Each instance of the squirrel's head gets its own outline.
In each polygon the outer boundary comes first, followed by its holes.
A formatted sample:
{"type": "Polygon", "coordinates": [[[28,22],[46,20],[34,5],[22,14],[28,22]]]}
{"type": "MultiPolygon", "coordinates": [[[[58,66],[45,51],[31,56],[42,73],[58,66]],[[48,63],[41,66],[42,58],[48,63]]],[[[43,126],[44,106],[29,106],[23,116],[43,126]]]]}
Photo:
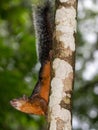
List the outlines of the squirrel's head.
{"type": "Polygon", "coordinates": [[[23,98],[15,99],[11,100],[10,103],[14,108],[22,112],[24,112],[30,114],[42,115],[46,115],[47,111],[47,104],[45,100],[39,96],[37,95],[33,96],[35,97],[29,98],[25,96],[21,97],[23,98]]]}

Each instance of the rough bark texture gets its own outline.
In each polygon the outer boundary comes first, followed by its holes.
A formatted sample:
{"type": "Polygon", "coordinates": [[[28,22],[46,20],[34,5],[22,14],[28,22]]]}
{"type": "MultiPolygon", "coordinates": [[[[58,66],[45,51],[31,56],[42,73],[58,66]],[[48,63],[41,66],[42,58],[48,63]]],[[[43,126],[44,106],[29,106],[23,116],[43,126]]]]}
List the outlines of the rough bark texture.
{"type": "Polygon", "coordinates": [[[72,104],[72,93],[73,87],[74,75],[75,49],[75,42],[76,24],[76,10],[77,0],[56,0],[56,5],[55,24],[54,39],[53,52],[52,71],[51,87],[50,98],[48,115],[49,129],[50,130],[71,130],[72,128],[72,116],[71,112],[72,104]]]}

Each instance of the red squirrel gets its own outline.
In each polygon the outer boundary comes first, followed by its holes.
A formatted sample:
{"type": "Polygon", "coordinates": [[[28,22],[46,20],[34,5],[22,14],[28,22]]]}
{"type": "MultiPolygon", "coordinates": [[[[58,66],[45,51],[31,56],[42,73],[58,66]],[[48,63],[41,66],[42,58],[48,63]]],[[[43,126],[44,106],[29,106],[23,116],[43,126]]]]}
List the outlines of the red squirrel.
{"type": "Polygon", "coordinates": [[[18,110],[19,110],[26,113],[30,114],[45,115],[47,114],[47,108],[49,95],[50,85],[50,70],[51,72],[50,59],[51,59],[50,52],[52,49],[52,35],[53,29],[52,12],[52,8],[50,0],[38,0],[38,1],[34,3],[37,3],[33,5],[33,9],[34,27],[35,27],[38,50],[39,60],[41,64],[41,68],[40,68],[38,80],[32,93],[30,97],[23,96],[22,98],[14,99],[10,101],[11,105],[18,110]]]}

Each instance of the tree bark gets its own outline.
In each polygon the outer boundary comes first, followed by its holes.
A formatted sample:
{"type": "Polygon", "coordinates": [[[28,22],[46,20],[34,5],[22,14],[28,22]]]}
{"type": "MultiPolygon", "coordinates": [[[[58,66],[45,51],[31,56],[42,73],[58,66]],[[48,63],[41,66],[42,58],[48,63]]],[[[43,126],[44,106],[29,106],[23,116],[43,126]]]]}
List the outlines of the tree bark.
{"type": "Polygon", "coordinates": [[[77,0],[56,0],[56,5],[55,24],[54,36],[53,51],[52,70],[51,88],[48,114],[49,130],[71,130],[72,128],[72,111],[71,113],[72,107],[72,96],[74,77],[74,73],[75,55],[75,42],[76,24],[76,16],[77,0]]]}

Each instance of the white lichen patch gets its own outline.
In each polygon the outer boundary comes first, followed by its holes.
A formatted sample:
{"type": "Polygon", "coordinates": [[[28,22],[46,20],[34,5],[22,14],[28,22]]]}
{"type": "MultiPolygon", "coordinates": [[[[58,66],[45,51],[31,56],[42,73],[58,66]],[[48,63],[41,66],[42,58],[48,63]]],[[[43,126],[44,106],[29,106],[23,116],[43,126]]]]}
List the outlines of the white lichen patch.
{"type": "Polygon", "coordinates": [[[62,80],[56,77],[55,76],[52,80],[51,85],[52,87],[52,91],[54,91],[54,95],[56,98],[56,94],[60,99],[61,96],[59,92],[60,91],[62,92],[63,91],[62,87],[63,89],[64,85],[62,81],[60,81],[62,80]],[[55,92],[56,92],[56,93],[55,94],[55,92]],[[59,90],[59,89],[60,89],[60,90],[59,90]]]}
{"type": "Polygon", "coordinates": [[[75,0],[67,0],[68,5],[69,4],[73,4],[72,5],[77,1],[75,0]]]}
{"type": "MultiPolygon", "coordinates": [[[[60,105],[57,105],[53,107],[51,116],[52,122],[50,124],[50,130],[56,130],[56,123],[58,118],[62,120],[64,122],[65,126],[64,127],[63,129],[65,130],[64,128],[66,128],[68,128],[71,121],[71,115],[70,111],[60,107],[60,105]]],[[[67,130],[71,130],[72,129],[67,129],[67,130]]]]}
{"type": "Polygon", "coordinates": [[[53,68],[55,71],[55,77],[62,79],[62,80],[66,78],[64,77],[68,77],[69,73],[73,72],[72,66],[67,62],[58,58],[56,58],[53,62],[53,68]],[[61,72],[62,72],[62,73],[61,74],[61,72]]]}
{"type": "Polygon", "coordinates": [[[60,0],[61,3],[63,3],[67,2],[69,4],[74,4],[75,0],[60,0]]]}
{"type": "Polygon", "coordinates": [[[76,32],[76,12],[75,8],[71,6],[70,8],[65,8],[63,5],[63,7],[58,9],[56,12],[56,20],[55,18],[56,24],[56,31],[60,32],[62,32],[58,34],[60,34],[58,37],[60,42],[61,41],[63,43],[65,48],[69,48],[68,47],[73,51],[75,51],[75,45],[74,36],[74,32],[76,32]]]}
{"type": "Polygon", "coordinates": [[[74,40],[74,37],[72,35],[68,35],[68,34],[67,35],[66,34],[64,34],[60,36],[60,39],[59,39],[61,42],[66,43],[64,45],[65,48],[68,48],[68,47],[73,51],[75,50],[75,40],[74,40]],[[67,36],[68,35],[68,37],[67,36]],[[69,37],[70,36],[70,37],[69,37]]]}
{"type": "Polygon", "coordinates": [[[69,0],[60,0],[61,3],[64,3],[68,1],[69,0]]]}
{"type": "Polygon", "coordinates": [[[63,125],[64,129],[62,130],[72,130],[70,129],[66,129],[70,126],[67,125],[71,123],[71,114],[69,110],[62,108],[60,104],[64,97],[66,98],[67,95],[64,90],[64,82],[63,80],[67,78],[65,77],[68,77],[70,73],[72,73],[73,72],[72,67],[70,64],[65,61],[58,58],[56,58],[55,60],[54,58],[53,64],[53,68],[55,73],[55,77],[52,79],[51,84],[51,94],[50,99],[49,108],[51,112],[51,117],[50,117],[52,121],[51,120],[50,126],[50,130],[57,130],[57,128],[56,124],[58,121],[59,118],[62,122],[64,122],[64,127],[63,125]],[[65,126],[66,123],[67,126],[65,126]]]}
{"type": "Polygon", "coordinates": [[[56,130],[56,120],[54,119],[52,119],[52,122],[50,124],[50,130],[56,130]]]}
{"type": "Polygon", "coordinates": [[[61,79],[54,77],[52,80],[51,85],[51,89],[52,93],[50,99],[50,107],[52,107],[59,103],[60,104],[61,99],[62,101],[62,94],[64,85],[61,79]],[[52,99],[52,100],[51,101],[51,99],[52,99]]]}
{"type": "Polygon", "coordinates": [[[55,21],[56,19],[56,24],[59,24],[64,25],[68,27],[70,27],[74,29],[76,32],[76,19],[75,21],[76,15],[76,9],[75,11],[74,7],[66,8],[63,6],[64,7],[60,8],[56,11],[56,17],[55,21]]]}

